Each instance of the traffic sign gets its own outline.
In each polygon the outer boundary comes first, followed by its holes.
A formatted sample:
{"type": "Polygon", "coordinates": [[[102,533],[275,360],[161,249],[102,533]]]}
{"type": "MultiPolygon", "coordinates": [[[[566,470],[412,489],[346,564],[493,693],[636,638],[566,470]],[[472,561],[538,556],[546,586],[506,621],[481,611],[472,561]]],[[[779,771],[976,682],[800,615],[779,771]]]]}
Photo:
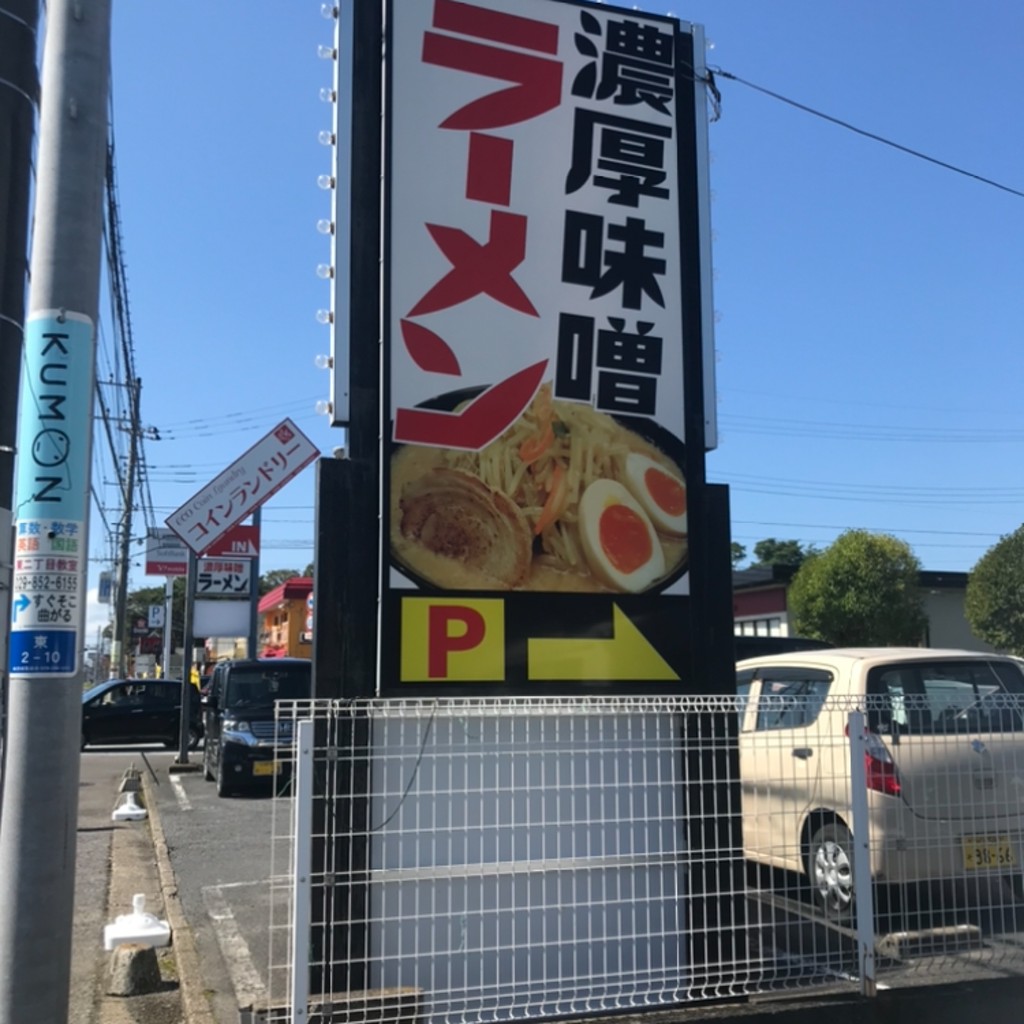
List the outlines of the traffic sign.
{"type": "Polygon", "coordinates": [[[285,419],[166,519],[167,526],[177,534],[196,555],[204,554],[233,527],[242,522],[319,455],[319,450],[290,419],[285,419]]]}

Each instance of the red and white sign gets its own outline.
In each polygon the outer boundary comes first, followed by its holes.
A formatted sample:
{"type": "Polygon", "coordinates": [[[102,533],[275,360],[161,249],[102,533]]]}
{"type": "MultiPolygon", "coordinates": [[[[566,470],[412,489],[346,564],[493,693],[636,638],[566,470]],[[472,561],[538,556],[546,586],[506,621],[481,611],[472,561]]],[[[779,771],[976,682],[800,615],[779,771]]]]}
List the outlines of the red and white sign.
{"type": "Polygon", "coordinates": [[[162,528],[150,528],[147,535],[145,562],[145,574],[150,575],[173,576],[183,576],[187,574],[188,558],[188,549],[179,537],[170,529],[162,528]]]}
{"type": "Polygon", "coordinates": [[[207,557],[257,557],[260,552],[260,529],[257,525],[239,524],[230,529],[204,552],[207,557]]]}
{"type": "Polygon", "coordinates": [[[395,442],[478,451],[516,422],[544,383],[551,382],[554,398],[587,404],[612,415],[641,416],[684,440],[683,345],[675,45],[676,22],[632,11],[536,0],[439,1],[400,5],[393,27],[393,82],[390,183],[390,389],[395,442]],[[467,388],[456,410],[422,405],[467,388]]]}
{"type": "Polygon", "coordinates": [[[206,552],[233,527],[249,516],[282,487],[319,456],[319,450],[290,419],[285,419],[164,521],[196,555],[206,552]]]}

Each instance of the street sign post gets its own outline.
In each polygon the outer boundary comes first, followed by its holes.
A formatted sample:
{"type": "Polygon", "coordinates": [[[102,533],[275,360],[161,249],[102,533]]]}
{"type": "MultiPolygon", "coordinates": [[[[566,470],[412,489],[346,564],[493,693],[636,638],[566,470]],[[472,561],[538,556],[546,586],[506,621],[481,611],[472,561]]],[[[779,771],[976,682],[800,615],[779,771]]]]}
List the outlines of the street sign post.
{"type": "MultiPolygon", "coordinates": [[[[192,667],[191,648],[197,588],[205,586],[204,593],[249,594],[249,657],[255,657],[255,623],[258,586],[260,511],[264,503],[320,455],[319,450],[290,419],[283,420],[165,520],[167,527],[182,539],[187,548],[185,615],[183,678],[189,679],[192,667]],[[238,525],[251,516],[254,522],[247,529],[238,525]],[[230,562],[231,572],[223,569],[230,562]]],[[[187,740],[192,687],[183,687],[178,765],[189,764],[187,740]]]]}

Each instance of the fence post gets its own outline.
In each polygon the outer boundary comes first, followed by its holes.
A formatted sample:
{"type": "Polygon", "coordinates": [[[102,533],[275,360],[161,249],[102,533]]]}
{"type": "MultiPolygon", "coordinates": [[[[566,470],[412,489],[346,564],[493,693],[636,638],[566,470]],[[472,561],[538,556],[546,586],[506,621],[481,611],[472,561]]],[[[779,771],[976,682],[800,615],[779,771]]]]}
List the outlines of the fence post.
{"type": "Polygon", "coordinates": [[[307,1024],[310,980],[309,975],[309,952],[311,912],[312,817],[314,750],[314,724],[312,720],[301,720],[296,723],[296,743],[294,825],[294,872],[292,880],[292,911],[290,1004],[291,1008],[291,1024],[307,1024]]]}
{"type": "Polygon", "coordinates": [[[877,994],[876,982],[874,912],[874,894],[871,876],[869,819],[866,770],[867,738],[865,714],[861,709],[849,712],[848,723],[848,734],[850,742],[851,796],[854,854],[853,873],[854,881],[858,961],[862,995],[872,997],[877,994]]]}

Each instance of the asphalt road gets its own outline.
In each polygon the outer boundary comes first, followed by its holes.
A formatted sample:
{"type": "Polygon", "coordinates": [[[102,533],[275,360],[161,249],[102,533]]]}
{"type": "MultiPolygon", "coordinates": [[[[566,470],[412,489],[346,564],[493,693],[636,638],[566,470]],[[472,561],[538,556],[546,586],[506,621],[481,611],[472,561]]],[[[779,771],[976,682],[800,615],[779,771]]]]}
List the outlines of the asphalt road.
{"type": "MultiPolygon", "coordinates": [[[[214,784],[203,780],[201,772],[171,775],[160,769],[150,793],[156,795],[157,807],[178,887],[182,908],[191,927],[202,966],[203,982],[219,1024],[238,1024],[239,1010],[266,1001],[268,984],[273,813],[285,813],[286,801],[272,801],[268,790],[264,793],[218,799],[214,784]]],[[[202,750],[190,754],[190,761],[201,765],[202,750]]]]}

